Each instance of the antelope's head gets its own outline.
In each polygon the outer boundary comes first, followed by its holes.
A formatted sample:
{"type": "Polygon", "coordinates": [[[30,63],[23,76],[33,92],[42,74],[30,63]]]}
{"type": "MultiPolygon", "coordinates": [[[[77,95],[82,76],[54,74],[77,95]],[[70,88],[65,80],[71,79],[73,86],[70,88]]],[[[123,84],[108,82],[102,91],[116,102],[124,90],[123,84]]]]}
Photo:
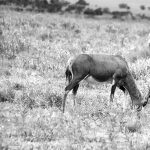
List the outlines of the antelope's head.
{"type": "Polygon", "coordinates": [[[141,104],[137,107],[137,111],[141,111],[143,106],[144,108],[148,103],[148,102],[150,99],[150,87],[148,87],[148,92],[146,96],[145,95],[144,99],[141,104]]]}
{"type": "Polygon", "coordinates": [[[143,103],[143,106],[144,108],[147,104],[150,98],[150,87],[148,87],[148,92],[143,103]]]}

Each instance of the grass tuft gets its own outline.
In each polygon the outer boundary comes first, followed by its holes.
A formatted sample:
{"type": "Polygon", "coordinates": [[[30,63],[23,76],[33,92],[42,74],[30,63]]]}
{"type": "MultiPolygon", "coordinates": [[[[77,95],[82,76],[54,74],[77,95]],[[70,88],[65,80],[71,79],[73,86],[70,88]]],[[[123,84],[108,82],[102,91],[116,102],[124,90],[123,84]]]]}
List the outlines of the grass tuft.
{"type": "Polygon", "coordinates": [[[62,95],[56,94],[58,93],[49,93],[47,97],[46,98],[46,99],[48,106],[54,107],[61,108],[62,104],[62,95]]]}

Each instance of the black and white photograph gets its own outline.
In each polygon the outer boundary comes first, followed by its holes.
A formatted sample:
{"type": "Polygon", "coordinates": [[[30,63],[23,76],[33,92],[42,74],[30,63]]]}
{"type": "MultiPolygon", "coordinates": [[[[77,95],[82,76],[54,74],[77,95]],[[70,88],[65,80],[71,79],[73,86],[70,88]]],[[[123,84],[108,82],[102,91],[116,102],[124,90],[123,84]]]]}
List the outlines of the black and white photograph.
{"type": "Polygon", "coordinates": [[[150,0],[0,0],[0,150],[150,150],[150,0]]]}

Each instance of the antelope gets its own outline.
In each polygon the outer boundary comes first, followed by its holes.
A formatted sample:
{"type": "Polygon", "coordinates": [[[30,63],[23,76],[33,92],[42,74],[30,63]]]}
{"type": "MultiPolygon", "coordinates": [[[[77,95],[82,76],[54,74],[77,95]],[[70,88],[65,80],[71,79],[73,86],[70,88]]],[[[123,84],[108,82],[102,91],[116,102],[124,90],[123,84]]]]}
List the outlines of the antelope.
{"type": "MultiPolygon", "coordinates": [[[[132,104],[137,107],[138,112],[139,111],[147,104],[148,100],[150,97],[150,91],[148,94],[145,101],[144,99],[144,102],[141,94],[129,69],[129,67],[126,61],[122,56],[118,55],[95,54],[81,54],[77,56],[69,59],[67,64],[66,73],[65,71],[66,79],[67,81],[68,79],[68,84],[65,88],[65,92],[63,100],[63,113],[65,110],[65,104],[68,93],[72,90],[74,97],[77,93],[77,91],[79,87],[79,84],[82,80],[87,79],[90,77],[99,82],[104,82],[111,81],[112,83],[111,91],[110,96],[110,102],[113,102],[114,96],[115,91],[117,87],[124,92],[127,90],[131,98],[132,104]]],[[[75,104],[75,99],[74,101],[74,106],[75,104]]]]}

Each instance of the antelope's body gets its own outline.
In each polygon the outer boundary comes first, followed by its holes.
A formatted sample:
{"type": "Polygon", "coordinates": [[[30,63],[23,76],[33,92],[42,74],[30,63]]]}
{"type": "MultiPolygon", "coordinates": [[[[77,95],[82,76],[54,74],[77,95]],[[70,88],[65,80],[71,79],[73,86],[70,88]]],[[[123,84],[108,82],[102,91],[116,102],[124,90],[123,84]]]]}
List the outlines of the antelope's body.
{"type": "Polygon", "coordinates": [[[142,97],[140,92],[137,87],[131,74],[127,63],[124,58],[118,55],[114,55],[96,54],[81,54],[77,56],[68,60],[68,62],[66,70],[66,79],[68,79],[69,83],[65,88],[65,92],[63,104],[63,113],[64,111],[66,98],[69,92],[69,91],[73,90],[73,94],[76,95],[79,85],[80,81],[89,77],[91,77],[97,81],[100,82],[114,81],[111,83],[113,83],[111,89],[110,100],[113,101],[115,91],[116,87],[120,88],[124,93],[126,89],[129,93],[131,98],[134,105],[138,105],[139,107],[143,105],[142,101],[142,97]]]}

